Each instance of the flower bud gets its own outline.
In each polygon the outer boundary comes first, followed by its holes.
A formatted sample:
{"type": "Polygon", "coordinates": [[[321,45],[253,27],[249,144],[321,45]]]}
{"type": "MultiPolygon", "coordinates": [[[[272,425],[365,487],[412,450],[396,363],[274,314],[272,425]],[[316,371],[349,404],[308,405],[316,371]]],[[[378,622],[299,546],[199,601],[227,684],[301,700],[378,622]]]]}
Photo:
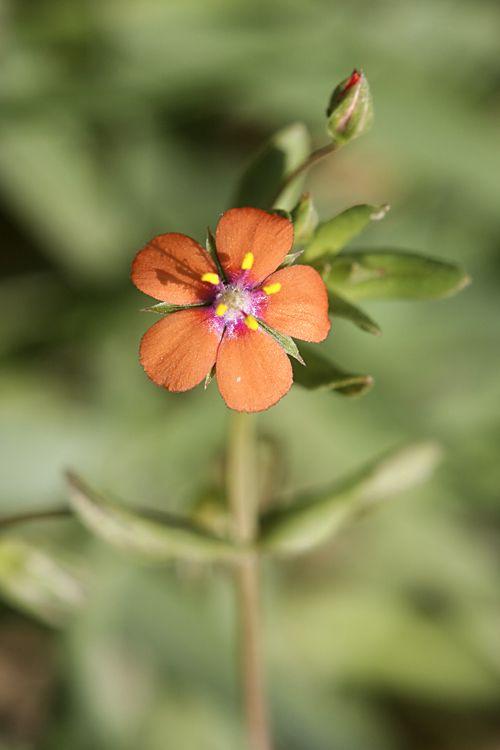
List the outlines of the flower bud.
{"type": "Polygon", "coordinates": [[[352,75],[340,83],[333,92],[327,112],[327,131],[338,145],[342,145],[369,129],[373,119],[373,108],[371,94],[368,83],[362,71],[354,69],[352,75]]]}

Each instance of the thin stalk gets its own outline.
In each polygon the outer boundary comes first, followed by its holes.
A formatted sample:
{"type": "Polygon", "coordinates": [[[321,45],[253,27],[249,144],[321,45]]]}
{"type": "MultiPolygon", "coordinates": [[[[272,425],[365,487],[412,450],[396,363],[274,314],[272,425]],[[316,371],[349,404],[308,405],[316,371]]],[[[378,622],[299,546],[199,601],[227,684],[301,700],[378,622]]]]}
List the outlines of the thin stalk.
{"type": "Polygon", "coordinates": [[[338,144],[333,142],[312,152],[308,158],[292,172],[285,177],[270,202],[270,208],[272,208],[284,190],[301,174],[317,162],[335,151],[339,148],[338,144]]]}
{"type": "MultiPolygon", "coordinates": [[[[235,575],[238,594],[240,622],[242,698],[250,750],[272,750],[265,699],[264,680],[261,650],[259,564],[258,556],[250,549],[235,564],[235,575]]],[[[227,487],[233,522],[233,539],[242,546],[250,546],[255,538],[257,527],[258,498],[255,430],[254,417],[245,413],[233,412],[231,416],[228,444],[227,487]]]]}

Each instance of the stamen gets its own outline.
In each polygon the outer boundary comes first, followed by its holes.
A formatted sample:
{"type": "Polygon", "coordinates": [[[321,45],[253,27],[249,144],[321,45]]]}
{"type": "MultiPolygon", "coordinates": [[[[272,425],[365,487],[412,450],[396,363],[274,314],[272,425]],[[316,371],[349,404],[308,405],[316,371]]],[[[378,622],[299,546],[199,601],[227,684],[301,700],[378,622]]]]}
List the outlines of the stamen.
{"type": "Polygon", "coordinates": [[[257,321],[252,315],[249,315],[245,317],[244,321],[247,326],[248,327],[252,330],[254,331],[258,330],[259,326],[258,322],[257,321]]]}
{"type": "Polygon", "coordinates": [[[253,253],[250,252],[245,254],[241,268],[243,269],[241,270],[249,270],[253,267],[254,257],[253,253]]]}
{"type": "Polygon", "coordinates": [[[274,294],[280,291],[281,287],[281,283],[278,282],[264,287],[263,286],[263,290],[267,296],[268,295],[274,294]]]}
{"type": "Polygon", "coordinates": [[[216,285],[220,284],[220,279],[218,275],[214,273],[206,273],[202,275],[201,280],[203,282],[207,282],[211,284],[216,285]]]}
{"type": "Polygon", "coordinates": [[[216,309],[216,316],[222,317],[227,310],[228,309],[228,305],[221,303],[219,303],[216,309]]]}

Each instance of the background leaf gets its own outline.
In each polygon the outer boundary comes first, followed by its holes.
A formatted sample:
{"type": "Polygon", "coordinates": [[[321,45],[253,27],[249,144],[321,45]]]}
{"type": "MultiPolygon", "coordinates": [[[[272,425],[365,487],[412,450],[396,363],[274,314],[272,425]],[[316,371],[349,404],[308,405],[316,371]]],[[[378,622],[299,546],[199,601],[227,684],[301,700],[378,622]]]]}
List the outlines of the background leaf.
{"type": "Polygon", "coordinates": [[[329,314],[335,316],[347,319],[362,329],[377,336],[382,333],[375,321],[362,310],[339,294],[329,290],[328,294],[329,314]]]}
{"type": "Polygon", "coordinates": [[[22,611],[32,614],[44,623],[56,627],[67,625],[69,621],[81,608],[85,602],[85,594],[81,571],[58,554],[44,549],[28,540],[12,536],[0,539],[0,592],[4,598],[22,611]]]}
{"type": "Polygon", "coordinates": [[[470,278],[462,267],[456,264],[447,262],[421,254],[404,252],[393,250],[377,250],[369,251],[355,251],[343,254],[335,259],[324,276],[327,286],[331,289],[337,289],[355,299],[364,299],[397,298],[416,300],[437,299],[455,294],[470,282],[470,278]]]}
{"type": "Polygon", "coordinates": [[[293,184],[289,185],[281,195],[276,194],[285,177],[295,170],[307,157],[310,151],[310,141],[306,127],[301,123],[296,123],[277,132],[256,156],[246,170],[241,179],[232,205],[236,207],[252,206],[258,208],[269,210],[273,207],[290,211],[295,205],[300,194],[303,176],[299,177],[293,184]]]}
{"type": "Polygon", "coordinates": [[[324,256],[326,260],[334,256],[372,221],[383,219],[389,206],[357,205],[349,208],[338,215],[318,226],[311,241],[305,249],[303,259],[307,263],[324,256]]]}
{"type": "Polygon", "coordinates": [[[332,390],[346,396],[356,397],[367,391],[372,385],[373,381],[370,376],[360,375],[347,372],[331,361],[323,357],[315,351],[313,347],[309,347],[305,344],[301,343],[298,350],[305,363],[305,367],[292,362],[294,382],[310,390],[332,390]]]}
{"type": "Polygon", "coordinates": [[[71,501],[75,511],[87,528],[109,544],[146,562],[157,564],[168,563],[178,558],[200,561],[209,561],[234,557],[236,550],[231,544],[209,534],[179,518],[162,518],[162,522],[147,519],[119,507],[99,496],[73,475],[68,475],[71,501]]]}
{"type": "Polygon", "coordinates": [[[264,550],[286,554],[294,554],[306,552],[330,539],[349,523],[353,522],[362,513],[376,506],[379,502],[425,481],[430,477],[441,457],[440,447],[433,443],[422,443],[405,448],[378,460],[337,486],[317,494],[312,494],[288,508],[274,511],[263,519],[261,541],[264,550]]]}

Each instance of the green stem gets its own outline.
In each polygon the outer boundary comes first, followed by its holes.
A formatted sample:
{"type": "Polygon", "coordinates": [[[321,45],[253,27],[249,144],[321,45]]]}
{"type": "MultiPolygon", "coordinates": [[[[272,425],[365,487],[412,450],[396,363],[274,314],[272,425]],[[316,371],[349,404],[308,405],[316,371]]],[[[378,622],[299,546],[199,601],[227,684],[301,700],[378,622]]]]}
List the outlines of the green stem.
{"type": "Polygon", "coordinates": [[[284,190],[301,174],[318,161],[332,153],[338,149],[339,145],[333,142],[312,152],[308,158],[292,172],[285,177],[270,202],[270,208],[272,208],[284,190]]]}
{"type": "MultiPolygon", "coordinates": [[[[271,745],[266,706],[264,686],[264,676],[261,656],[259,562],[257,554],[250,548],[235,564],[235,573],[239,602],[241,654],[242,697],[250,750],[271,750],[271,745]]],[[[233,521],[233,538],[240,545],[250,547],[255,539],[257,528],[258,500],[256,446],[254,417],[248,414],[232,412],[227,454],[227,485],[229,502],[233,521]]]]}

